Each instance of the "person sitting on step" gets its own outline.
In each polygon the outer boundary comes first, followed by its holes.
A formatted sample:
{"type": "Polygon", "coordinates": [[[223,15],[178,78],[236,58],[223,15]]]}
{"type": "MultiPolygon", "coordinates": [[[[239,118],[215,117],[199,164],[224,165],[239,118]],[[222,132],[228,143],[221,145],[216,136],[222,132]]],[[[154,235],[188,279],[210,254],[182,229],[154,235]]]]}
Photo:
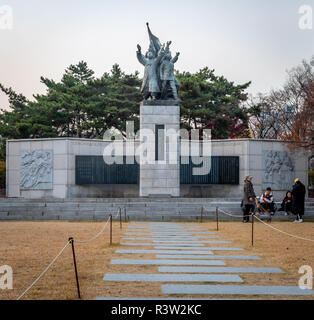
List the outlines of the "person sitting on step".
{"type": "Polygon", "coordinates": [[[277,211],[284,211],[285,213],[285,215],[290,215],[292,212],[292,195],[291,191],[287,191],[286,195],[281,204],[281,206],[279,210],[277,211]]]}
{"type": "Polygon", "coordinates": [[[264,193],[261,196],[259,200],[258,210],[259,212],[259,216],[262,218],[266,218],[267,220],[267,222],[271,222],[272,216],[276,210],[273,196],[272,191],[270,187],[268,187],[264,193]]]}

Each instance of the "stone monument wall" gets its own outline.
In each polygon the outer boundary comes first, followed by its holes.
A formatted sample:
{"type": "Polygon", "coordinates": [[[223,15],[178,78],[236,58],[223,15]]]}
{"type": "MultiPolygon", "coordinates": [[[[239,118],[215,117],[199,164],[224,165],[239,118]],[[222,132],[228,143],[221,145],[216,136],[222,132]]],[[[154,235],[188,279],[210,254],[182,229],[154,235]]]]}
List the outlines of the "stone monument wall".
{"type": "MultiPolygon", "coordinates": [[[[139,197],[139,185],[75,185],[75,155],[102,155],[103,149],[110,142],[101,140],[69,138],[59,138],[55,139],[41,139],[7,140],[7,173],[6,193],[8,197],[23,197],[28,199],[41,198],[74,198],[97,197],[107,198],[116,197],[139,197]]],[[[307,187],[308,183],[307,173],[308,157],[303,151],[290,152],[283,142],[272,140],[236,139],[232,140],[212,140],[212,156],[239,156],[240,162],[240,185],[234,185],[180,185],[180,197],[237,198],[242,198],[243,182],[245,176],[249,174],[254,177],[253,182],[257,196],[270,185],[274,191],[275,200],[281,201],[287,190],[291,189],[294,179],[299,178],[307,187]],[[269,162],[273,163],[270,167],[269,162]]],[[[174,183],[179,173],[175,170],[171,172],[161,166],[155,171],[149,170],[142,172],[142,183],[146,183],[145,188],[167,188],[167,183],[174,183]],[[166,177],[164,182],[160,182],[160,177],[166,177]]],[[[168,189],[164,189],[163,194],[167,193],[168,189]]],[[[172,186],[168,188],[178,188],[172,186]]]]}
{"type": "Polygon", "coordinates": [[[102,155],[104,148],[110,142],[96,139],[57,138],[55,139],[37,139],[9,140],[7,143],[6,192],[8,197],[21,197],[29,199],[44,198],[58,198],[113,197],[138,197],[139,192],[138,185],[77,185],[75,182],[75,155],[102,155]],[[49,155],[51,158],[44,160],[49,155]],[[31,161],[26,160],[31,157],[31,161]]]}
{"type": "Polygon", "coordinates": [[[240,162],[240,185],[181,185],[181,197],[188,197],[223,198],[242,198],[243,182],[246,175],[253,175],[253,183],[256,195],[260,195],[267,187],[271,187],[274,191],[275,200],[280,201],[285,195],[287,190],[291,190],[295,178],[299,178],[307,187],[308,183],[308,177],[307,173],[308,163],[308,158],[302,149],[301,151],[290,152],[285,143],[281,141],[275,140],[239,139],[230,139],[226,140],[212,140],[212,156],[239,156],[240,162]],[[268,164],[267,160],[270,153],[274,155],[272,169],[269,169],[271,174],[267,175],[266,168],[268,164]]]}

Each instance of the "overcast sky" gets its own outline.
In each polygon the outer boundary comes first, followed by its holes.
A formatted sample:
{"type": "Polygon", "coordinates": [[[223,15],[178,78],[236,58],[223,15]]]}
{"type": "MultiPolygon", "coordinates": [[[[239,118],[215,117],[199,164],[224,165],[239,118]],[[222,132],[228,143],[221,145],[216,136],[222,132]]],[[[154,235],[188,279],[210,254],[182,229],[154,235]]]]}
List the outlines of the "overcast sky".
{"type": "MultiPolygon", "coordinates": [[[[40,75],[59,81],[65,68],[84,59],[99,77],[115,63],[119,63],[123,71],[130,73],[136,70],[143,71],[135,56],[137,42],[146,50],[148,46],[148,38],[145,23],[149,22],[153,32],[163,42],[172,40],[172,50],[181,52],[176,68],[182,71],[194,72],[205,66],[216,70],[216,75],[224,75],[227,79],[239,84],[249,81],[253,81],[248,93],[266,92],[272,88],[278,88],[283,84],[286,74],[286,70],[300,63],[303,58],[309,60],[314,53],[314,30],[300,30],[299,25],[300,14],[299,9],[301,5],[310,5],[314,9],[314,0],[188,0],[159,0],[154,1],[124,0],[0,0],[0,10],[2,5],[9,5],[13,11],[13,30],[0,30],[0,82],[31,99],[33,94],[45,92],[45,87],[40,82],[40,75]]],[[[0,92],[0,108],[8,106],[6,97],[0,92]]]]}

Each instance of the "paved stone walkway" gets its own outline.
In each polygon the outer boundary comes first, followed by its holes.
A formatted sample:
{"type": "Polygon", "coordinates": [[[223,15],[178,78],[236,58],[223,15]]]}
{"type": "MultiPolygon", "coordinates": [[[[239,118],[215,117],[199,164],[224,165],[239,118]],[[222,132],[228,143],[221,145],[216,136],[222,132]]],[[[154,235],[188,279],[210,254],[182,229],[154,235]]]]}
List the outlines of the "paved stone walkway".
{"type": "MultiPolygon", "coordinates": [[[[210,298],[215,295],[226,296],[244,296],[285,295],[289,296],[310,295],[314,295],[314,290],[303,290],[296,286],[253,286],[245,284],[239,274],[258,273],[270,274],[275,273],[284,273],[280,268],[260,267],[228,267],[228,261],[237,260],[261,260],[260,257],[243,255],[216,255],[214,251],[240,252],[244,249],[231,246],[231,241],[219,240],[209,240],[203,239],[219,239],[220,237],[198,226],[177,223],[163,222],[133,222],[129,227],[121,244],[127,249],[117,249],[116,253],[120,255],[118,259],[112,259],[110,263],[114,265],[159,265],[157,274],[123,273],[109,273],[104,275],[104,281],[114,281],[123,283],[124,281],[145,282],[160,282],[162,294],[169,296],[180,294],[184,300],[184,295],[206,295],[210,298]],[[155,259],[120,259],[121,254],[155,254],[155,259]],[[219,245],[216,247],[208,247],[211,244],[219,245]],[[153,249],[140,249],[145,246],[153,249]],[[178,281],[185,284],[172,284],[178,281]],[[188,284],[192,282],[201,284],[188,284]]],[[[121,299],[139,300],[148,298],[138,297],[121,297],[121,299]]],[[[117,297],[99,297],[96,299],[120,299],[117,297]]]]}

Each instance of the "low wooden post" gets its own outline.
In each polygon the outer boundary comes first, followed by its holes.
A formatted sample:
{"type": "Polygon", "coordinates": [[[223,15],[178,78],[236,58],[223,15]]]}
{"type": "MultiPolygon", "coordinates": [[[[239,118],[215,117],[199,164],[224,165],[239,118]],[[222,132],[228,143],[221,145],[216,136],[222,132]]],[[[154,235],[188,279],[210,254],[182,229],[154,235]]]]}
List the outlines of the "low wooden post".
{"type": "Polygon", "coordinates": [[[220,208],[216,207],[216,228],[218,232],[219,228],[219,216],[218,218],[219,209],[220,208]]]}
{"type": "Polygon", "coordinates": [[[110,245],[112,245],[112,214],[110,214],[110,245]]]}
{"type": "Polygon", "coordinates": [[[72,251],[74,266],[76,280],[77,288],[78,298],[81,299],[80,290],[78,274],[76,260],[74,245],[74,240],[71,236],[69,239],[69,243],[70,242],[72,247],[72,251]]]}
{"type": "Polygon", "coordinates": [[[251,222],[252,226],[252,230],[251,241],[252,246],[254,246],[254,215],[252,215],[252,224],[251,222]]]}
{"type": "Polygon", "coordinates": [[[203,206],[201,206],[200,219],[201,224],[203,221],[203,206]]]}
{"type": "Polygon", "coordinates": [[[119,208],[120,224],[120,231],[122,228],[122,221],[121,208],[119,208]]]}

